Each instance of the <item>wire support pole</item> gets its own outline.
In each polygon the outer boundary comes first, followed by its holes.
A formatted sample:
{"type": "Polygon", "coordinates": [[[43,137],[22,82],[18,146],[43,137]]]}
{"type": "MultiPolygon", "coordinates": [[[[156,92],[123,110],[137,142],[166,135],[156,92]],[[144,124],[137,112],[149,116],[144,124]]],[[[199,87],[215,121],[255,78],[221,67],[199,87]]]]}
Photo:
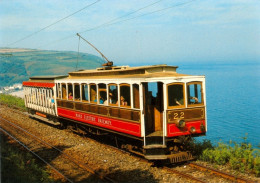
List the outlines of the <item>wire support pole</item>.
{"type": "Polygon", "coordinates": [[[79,35],[78,45],[78,49],[77,62],[75,72],[77,70],[78,66],[79,57],[79,53],[80,41],[80,37],[79,35]]]}
{"type": "Polygon", "coordinates": [[[8,132],[1,127],[0,126],[0,131],[4,132],[6,134],[16,141],[31,153],[45,163],[49,166],[59,174],[62,176],[68,181],[72,183],[74,182],[68,178],[53,166],[37,154],[31,150],[31,149],[21,142],[16,138],[13,136],[8,132]]]}

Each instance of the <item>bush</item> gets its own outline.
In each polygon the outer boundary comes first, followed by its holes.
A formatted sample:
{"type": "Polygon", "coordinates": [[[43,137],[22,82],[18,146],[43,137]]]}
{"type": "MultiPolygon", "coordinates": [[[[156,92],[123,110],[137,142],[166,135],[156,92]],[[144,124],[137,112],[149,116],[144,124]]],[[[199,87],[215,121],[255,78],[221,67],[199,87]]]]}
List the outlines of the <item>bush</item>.
{"type": "MultiPolygon", "coordinates": [[[[254,149],[251,144],[246,142],[246,138],[244,138],[244,142],[243,142],[239,144],[235,142],[230,142],[230,144],[226,144],[221,142],[216,146],[213,148],[207,148],[203,149],[201,154],[199,155],[199,159],[212,163],[215,163],[219,165],[230,165],[233,169],[238,170],[241,172],[252,172],[256,174],[256,176],[260,176],[260,150],[258,149],[254,149]]],[[[199,148],[202,144],[198,144],[199,148]]]]}
{"type": "Polygon", "coordinates": [[[25,111],[26,109],[24,102],[25,101],[21,98],[13,96],[6,94],[0,94],[0,103],[3,104],[4,104],[10,107],[15,107],[25,111]]]}
{"type": "Polygon", "coordinates": [[[204,139],[202,142],[198,141],[196,141],[193,137],[190,142],[187,144],[188,150],[189,150],[193,153],[192,154],[198,157],[202,154],[203,151],[207,149],[209,150],[214,148],[210,140],[204,139]]]}

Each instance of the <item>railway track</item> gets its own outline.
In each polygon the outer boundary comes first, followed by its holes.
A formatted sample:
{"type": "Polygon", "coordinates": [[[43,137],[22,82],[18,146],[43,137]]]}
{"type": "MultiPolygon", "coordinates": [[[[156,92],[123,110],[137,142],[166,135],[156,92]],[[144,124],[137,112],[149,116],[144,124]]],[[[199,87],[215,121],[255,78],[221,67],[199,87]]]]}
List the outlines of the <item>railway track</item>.
{"type": "Polygon", "coordinates": [[[55,164],[51,163],[51,159],[53,154],[59,155],[59,159],[62,158],[66,160],[62,160],[70,165],[75,171],[75,169],[82,174],[86,173],[94,175],[94,176],[101,181],[98,182],[116,182],[116,181],[95,171],[90,167],[76,160],[75,159],[58,148],[50,144],[33,134],[14,123],[1,117],[0,118],[1,123],[0,127],[0,131],[4,133],[16,141],[38,158],[45,163],[50,167],[58,174],[64,178],[67,182],[71,182],[78,181],[74,178],[69,178],[69,173],[63,172],[61,171],[65,171],[61,167],[57,167],[55,164]],[[40,150],[41,149],[46,149],[52,154],[50,155],[39,155],[41,154],[36,152],[40,150]],[[25,140],[21,140],[25,138],[27,142],[25,143],[21,142],[25,140]]]}
{"type": "Polygon", "coordinates": [[[185,178],[186,179],[191,181],[194,182],[207,183],[212,181],[214,177],[218,177],[218,182],[229,182],[248,183],[253,183],[255,182],[248,179],[243,178],[232,175],[225,172],[220,172],[222,171],[217,170],[192,162],[188,163],[187,163],[186,167],[190,167],[185,170],[177,170],[176,168],[172,168],[165,166],[161,168],[164,169],[170,172],[185,178]]]}
{"type": "Polygon", "coordinates": [[[225,172],[224,172],[211,168],[201,165],[200,165],[196,163],[192,162],[188,164],[189,167],[190,165],[190,167],[198,169],[205,172],[209,172],[210,174],[214,174],[218,176],[220,176],[233,182],[234,180],[234,182],[243,183],[253,183],[255,182],[244,178],[243,178],[229,174],[225,172]]]}
{"type": "MultiPolygon", "coordinates": [[[[189,167],[189,171],[187,167],[185,172],[182,168],[182,170],[177,167],[158,167],[159,169],[163,169],[171,173],[179,176],[183,180],[187,180],[187,182],[215,182],[210,180],[214,175],[215,179],[219,179],[218,183],[219,182],[253,182],[253,181],[242,178],[237,177],[223,172],[206,167],[204,167],[195,163],[189,163],[184,166],[189,167]],[[204,178],[203,176],[199,176],[199,174],[203,175],[204,173],[204,178]],[[197,173],[192,173],[195,172],[197,173]]],[[[92,173],[92,174],[97,176],[101,181],[110,182],[115,182],[117,181],[111,179],[111,178],[103,176],[104,175],[99,174],[92,169],[88,167],[80,162],[79,161],[77,167],[83,166],[85,170],[92,173]]],[[[151,166],[155,166],[157,165],[152,165],[152,163],[146,160],[141,157],[136,156],[129,152],[113,146],[103,143],[104,146],[109,146],[111,149],[111,147],[119,152],[126,152],[134,157],[139,159],[140,161],[144,161],[148,163],[150,167],[151,166]]],[[[22,133],[26,133],[25,130],[21,130],[17,125],[13,123],[14,128],[20,129],[15,131],[21,131],[22,133]]],[[[70,161],[75,161],[73,158],[66,154],[63,155],[65,156],[69,156],[70,161]]],[[[1,117],[0,118],[0,122],[6,120],[1,117]]],[[[86,138],[92,141],[97,141],[90,138],[86,138]]],[[[44,144],[50,148],[51,148],[46,141],[47,145],[46,144],[44,144]]],[[[30,136],[29,134],[30,138],[33,138],[30,136]]],[[[5,123],[9,124],[8,122],[5,123]]],[[[30,135],[34,136],[33,134],[30,135]]],[[[69,180],[66,181],[70,182],[69,180]]],[[[24,112],[23,115],[25,115],[24,112]]],[[[2,122],[1,125],[2,127],[2,122]]],[[[78,163],[73,163],[76,164],[78,163]]]]}
{"type": "MultiPolygon", "coordinates": [[[[189,172],[181,170],[177,170],[176,167],[172,168],[165,166],[161,167],[161,168],[167,171],[182,177],[193,182],[207,183],[210,182],[209,178],[214,176],[219,178],[221,181],[219,182],[229,182],[248,183],[254,183],[254,181],[229,174],[225,172],[222,172],[218,170],[201,165],[198,164],[193,162],[190,162],[185,164],[186,168],[187,166],[189,167],[193,169],[194,170],[188,170],[189,172]],[[195,174],[205,174],[204,178],[199,178],[191,174],[194,174],[194,172],[198,172],[195,174]]],[[[151,166],[157,166],[156,164],[145,159],[141,156],[137,156],[136,154],[130,152],[116,147],[111,145],[106,144],[102,144],[111,148],[119,152],[129,153],[127,154],[132,155],[140,161],[141,161],[145,162],[151,166]]],[[[90,140],[95,141],[94,139],[88,138],[90,140]]],[[[158,168],[160,168],[160,167],[159,165],[158,168]]]]}

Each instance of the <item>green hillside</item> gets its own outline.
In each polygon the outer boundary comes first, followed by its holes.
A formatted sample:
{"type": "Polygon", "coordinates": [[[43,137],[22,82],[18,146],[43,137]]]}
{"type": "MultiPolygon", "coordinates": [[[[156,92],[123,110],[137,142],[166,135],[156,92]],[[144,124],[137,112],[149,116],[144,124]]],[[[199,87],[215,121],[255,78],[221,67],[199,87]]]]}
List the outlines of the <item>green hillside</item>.
{"type": "MultiPolygon", "coordinates": [[[[76,66],[77,62],[78,54],[77,52],[69,51],[65,51],[30,50],[23,52],[16,52],[8,53],[0,52],[0,87],[5,86],[11,85],[15,83],[22,83],[22,81],[28,80],[30,76],[57,75],[66,75],[68,72],[75,71],[76,66]]],[[[79,53],[78,65],[77,69],[93,69],[101,66],[104,61],[103,59],[97,56],[85,53],[79,53]]]]}

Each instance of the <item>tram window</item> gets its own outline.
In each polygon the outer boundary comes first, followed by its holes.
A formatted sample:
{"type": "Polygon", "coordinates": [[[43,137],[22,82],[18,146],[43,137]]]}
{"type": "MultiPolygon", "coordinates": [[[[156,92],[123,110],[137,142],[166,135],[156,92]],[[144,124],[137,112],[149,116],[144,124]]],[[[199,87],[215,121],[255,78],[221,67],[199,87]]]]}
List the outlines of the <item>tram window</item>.
{"type": "Polygon", "coordinates": [[[106,84],[101,84],[97,85],[100,87],[98,87],[99,91],[99,104],[107,104],[107,97],[106,84]]]}
{"type": "Polygon", "coordinates": [[[73,100],[73,93],[72,84],[69,83],[68,86],[68,98],[69,100],[73,100]]]}
{"type": "Polygon", "coordinates": [[[90,100],[91,102],[95,102],[96,104],[97,100],[97,94],[96,85],[94,84],[90,84],[90,100]]]}
{"type": "Polygon", "coordinates": [[[168,85],[168,106],[171,107],[183,106],[184,104],[184,85],[182,84],[170,84],[172,85],[168,85]]]}
{"type": "Polygon", "coordinates": [[[201,104],[203,103],[202,98],[202,86],[200,82],[196,82],[195,84],[194,82],[192,83],[187,84],[188,101],[188,105],[201,104]]]}
{"type": "Polygon", "coordinates": [[[87,101],[89,100],[88,93],[88,84],[82,84],[82,101],[86,102],[87,101]]]}
{"type": "Polygon", "coordinates": [[[110,84],[109,87],[109,105],[116,105],[118,100],[118,88],[116,84],[110,84]]]}
{"type": "Polygon", "coordinates": [[[131,101],[130,96],[130,85],[128,84],[123,84],[121,85],[120,86],[120,106],[124,106],[127,107],[131,106],[130,101],[131,101]]]}
{"type": "Polygon", "coordinates": [[[133,98],[134,108],[138,108],[139,109],[140,108],[139,93],[139,85],[137,84],[133,84],[133,98]]]}
{"type": "Polygon", "coordinates": [[[75,100],[78,100],[79,102],[80,98],[80,85],[78,84],[74,84],[74,96],[75,100]]]}
{"type": "Polygon", "coordinates": [[[66,84],[62,84],[62,99],[67,99],[67,95],[66,84]]]}

